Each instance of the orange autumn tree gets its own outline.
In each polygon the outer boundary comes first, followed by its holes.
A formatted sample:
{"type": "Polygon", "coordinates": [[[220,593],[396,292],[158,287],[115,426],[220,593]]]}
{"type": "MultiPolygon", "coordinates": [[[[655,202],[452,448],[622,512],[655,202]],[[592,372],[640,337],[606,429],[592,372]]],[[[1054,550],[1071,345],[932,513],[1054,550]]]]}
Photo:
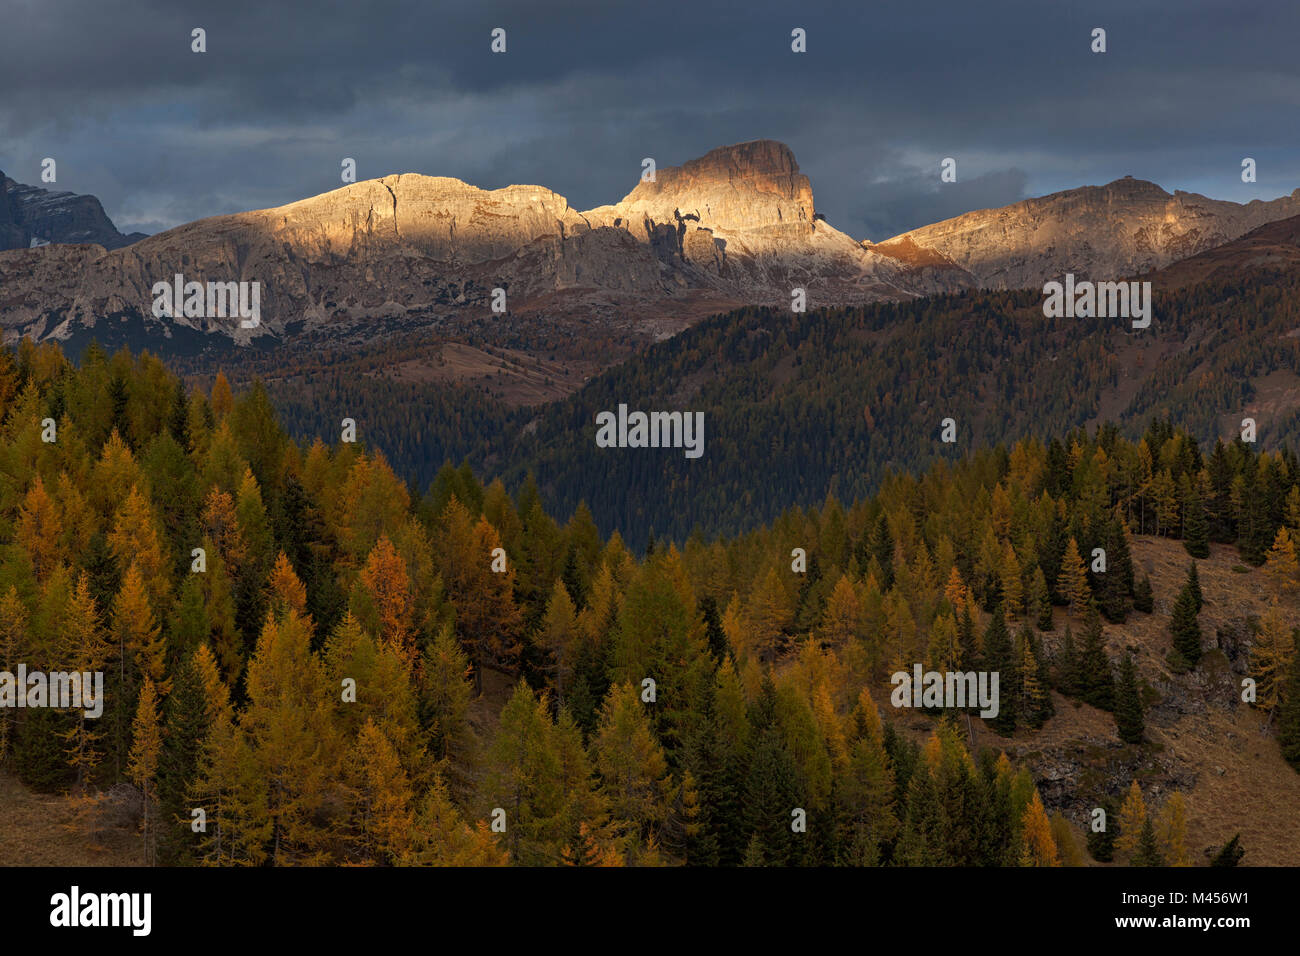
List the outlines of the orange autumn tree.
{"type": "Polygon", "coordinates": [[[307,597],[305,587],[282,550],[278,555],[268,580],[269,602],[268,611],[278,619],[291,609],[305,620],[310,620],[307,610],[307,597]]]}
{"type": "Polygon", "coordinates": [[[59,539],[62,533],[62,527],[54,501],[46,490],[41,477],[37,475],[28,489],[19,508],[15,537],[30,557],[35,575],[38,581],[44,578],[60,560],[59,539]]]}
{"type": "Polygon", "coordinates": [[[132,487],[116,516],[108,540],[109,547],[122,573],[126,574],[132,563],[137,564],[149,595],[155,606],[162,607],[169,603],[169,564],[154,511],[147,497],[137,485],[132,487]]]}
{"type": "Polygon", "coordinates": [[[1021,866],[1055,867],[1060,866],[1059,854],[1051,829],[1051,824],[1036,788],[1031,800],[1022,818],[1022,847],[1021,866]]]}
{"type": "Polygon", "coordinates": [[[1079,613],[1085,608],[1091,595],[1086,569],[1074,536],[1069,538],[1065,552],[1062,557],[1062,564],[1057,586],[1060,593],[1066,600],[1072,612],[1079,613]]]}
{"type": "Polygon", "coordinates": [[[149,596],[138,564],[133,562],[128,569],[112,607],[110,632],[118,648],[119,657],[124,674],[130,668],[123,685],[133,689],[144,678],[151,679],[160,695],[166,696],[171,684],[165,677],[166,662],[166,646],[151,606],[149,596]]]}
{"type": "Polygon", "coordinates": [[[441,520],[444,530],[442,569],[449,599],[456,610],[456,631],[475,667],[475,689],[481,689],[481,668],[487,666],[512,669],[519,655],[523,618],[514,601],[514,571],[505,555],[497,532],[483,516],[474,522],[466,508],[453,496],[444,509],[441,520]]]}
{"type": "Polygon", "coordinates": [[[405,562],[386,535],[381,535],[369,554],[358,578],[358,584],[367,599],[364,610],[359,607],[354,611],[362,621],[372,617],[367,611],[372,611],[380,646],[392,649],[411,665],[418,654],[412,624],[413,606],[410,583],[405,562]]]}
{"type": "Polygon", "coordinates": [[[359,732],[347,765],[349,781],[348,802],[355,836],[353,841],[360,852],[360,861],[367,864],[384,864],[396,862],[410,849],[414,819],[412,785],[393,745],[373,721],[368,719],[359,732]]]}

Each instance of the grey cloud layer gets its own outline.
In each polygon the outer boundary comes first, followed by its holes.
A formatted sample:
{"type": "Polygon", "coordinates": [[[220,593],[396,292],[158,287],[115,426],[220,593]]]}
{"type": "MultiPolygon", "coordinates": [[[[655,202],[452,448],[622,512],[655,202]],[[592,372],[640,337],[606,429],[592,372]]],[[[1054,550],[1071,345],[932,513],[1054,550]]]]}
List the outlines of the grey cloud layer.
{"type": "Polygon", "coordinates": [[[789,142],[813,183],[820,212],[852,235],[876,239],[970,209],[1129,174],[1227,199],[1272,198],[1300,185],[1297,125],[1291,122],[1300,94],[1293,39],[1300,31],[1300,4],[1144,0],[1066,4],[996,0],[978,4],[879,0],[870,4],[749,2],[557,3],[517,0],[458,3],[332,2],[301,4],[56,1],[9,3],[0,42],[0,169],[21,181],[36,182],[42,156],[59,160],[59,188],[97,194],[121,229],[153,231],[198,217],[284,203],[338,186],[339,159],[356,157],[361,178],[408,171],[455,176],[485,187],[532,181],[555,189],[580,208],[615,201],[633,187],[644,155],[673,165],[722,144],[767,136],[789,142]],[[1242,185],[1236,170],[1246,154],[1260,161],[1258,185],[1242,185]],[[957,186],[939,186],[938,163],[946,155],[958,159],[957,186]],[[1108,29],[1109,53],[1092,55],[1087,42],[1094,25],[1108,29]],[[488,51],[490,30],[506,28],[510,52],[496,57],[488,51]],[[808,30],[808,54],[791,54],[788,34],[795,25],[808,30]],[[208,54],[191,54],[188,33],[197,25],[208,30],[208,54]]]}

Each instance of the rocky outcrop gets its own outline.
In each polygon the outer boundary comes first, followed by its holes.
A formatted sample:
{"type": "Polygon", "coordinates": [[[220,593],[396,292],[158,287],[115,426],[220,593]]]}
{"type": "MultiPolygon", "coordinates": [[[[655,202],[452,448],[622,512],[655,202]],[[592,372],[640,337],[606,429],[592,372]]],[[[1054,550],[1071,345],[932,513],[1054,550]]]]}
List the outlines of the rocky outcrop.
{"type": "Polygon", "coordinates": [[[1156,269],[1231,241],[1264,224],[1300,214],[1300,189],[1281,199],[1238,204],[1181,191],[1170,194],[1156,184],[1129,176],[1103,186],[1082,187],[989,210],[976,211],[909,232],[880,244],[863,243],[867,248],[886,253],[904,246],[946,261],[969,276],[969,281],[980,288],[1004,289],[1037,287],[1070,271],[1078,278],[1116,280],[1156,269]]]}
{"type": "Polygon", "coordinates": [[[24,249],[45,244],[99,244],[108,249],[117,249],[145,237],[141,233],[121,234],[106,214],[97,198],[64,191],[52,191],[16,182],[0,173],[0,249],[24,249]]]}

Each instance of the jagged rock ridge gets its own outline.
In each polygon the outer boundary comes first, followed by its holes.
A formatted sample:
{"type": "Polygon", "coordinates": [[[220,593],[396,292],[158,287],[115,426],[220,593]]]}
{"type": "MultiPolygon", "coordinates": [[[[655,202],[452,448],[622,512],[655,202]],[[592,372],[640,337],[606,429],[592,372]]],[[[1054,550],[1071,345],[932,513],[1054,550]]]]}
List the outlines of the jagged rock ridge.
{"type": "Polygon", "coordinates": [[[25,249],[46,244],[93,243],[112,249],[120,248],[146,237],[142,233],[122,234],[108,217],[96,197],[64,191],[54,191],[19,183],[0,172],[0,250],[25,249]]]}

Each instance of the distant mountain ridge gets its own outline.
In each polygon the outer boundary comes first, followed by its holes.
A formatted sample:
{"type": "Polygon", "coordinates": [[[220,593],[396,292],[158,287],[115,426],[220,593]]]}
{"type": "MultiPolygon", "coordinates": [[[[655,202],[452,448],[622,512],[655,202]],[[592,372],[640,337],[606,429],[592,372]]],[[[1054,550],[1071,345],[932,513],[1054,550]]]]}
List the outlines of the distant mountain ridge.
{"type": "Polygon", "coordinates": [[[81,195],[67,191],[54,191],[17,182],[0,171],[0,250],[25,249],[46,244],[96,244],[108,249],[120,248],[147,237],[142,233],[122,234],[105,213],[99,200],[92,195],[81,195]]]}
{"type": "Polygon", "coordinates": [[[834,228],[817,213],[811,184],[784,143],[761,140],[719,148],[677,167],[660,167],[618,202],[582,212],[547,187],[516,185],[488,191],[448,177],[400,174],[362,182],[276,208],[198,220],[114,250],[116,241],[0,252],[0,332],[7,343],[22,337],[70,339],[100,335],[100,323],[129,324],[165,350],[168,338],[244,344],[345,336],[366,342],[395,330],[427,327],[450,317],[492,317],[492,290],[505,289],[509,315],[526,320],[582,317],[586,335],[617,322],[634,325],[648,341],[675,333],[700,318],[748,304],[790,309],[794,289],[805,289],[807,308],[862,305],[976,288],[1033,288],[1064,273],[1115,279],[1155,268],[1229,241],[1268,221],[1300,214],[1300,191],[1272,202],[1226,203],[1128,178],[971,213],[878,243],[859,241],[834,228]],[[154,318],[152,285],[181,273],[189,281],[261,283],[261,324],[246,330],[235,317],[154,318]]]}
{"type": "Polygon", "coordinates": [[[1033,288],[1068,271],[1081,278],[1112,280],[1151,271],[1223,244],[1265,224],[1300,214],[1300,189],[1272,201],[1255,200],[1243,205],[1182,191],[1170,194],[1156,184],[1128,176],[1103,186],[1087,186],[1026,200],[1000,208],[975,211],[911,231],[878,244],[864,243],[866,248],[908,259],[923,257],[927,266],[958,270],[964,284],[978,288],[1001,289],[1033,288]]]}

